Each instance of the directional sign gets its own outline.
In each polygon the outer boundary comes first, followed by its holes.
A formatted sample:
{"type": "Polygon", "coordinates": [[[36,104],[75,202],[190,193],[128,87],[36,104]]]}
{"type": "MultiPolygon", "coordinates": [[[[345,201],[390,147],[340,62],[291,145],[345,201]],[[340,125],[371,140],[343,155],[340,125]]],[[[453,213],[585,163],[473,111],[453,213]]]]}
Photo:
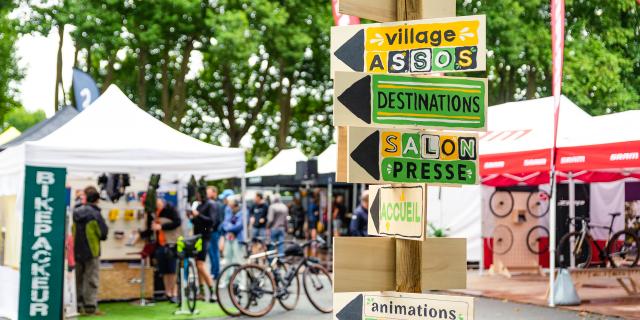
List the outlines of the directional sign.
{"type": "Polygon", "coordinates": [[[331,34],[331,76],[337,71],[350,71],[380,73],[416,73],[482,71],[486,69],[486,32],[485,15],[470,16],[374,24],[332,27],[331,34]]]}
{"type": "Polygon", "coordinates": [[[369,190],[370,204],[368,219],[368,235],[380,235],[415,240],[423,240],[425,236],[426,214],[426,185],[370,185],[369,190]]]}
{"type": "MultiPolygon", "coordinates": [[[[399,239],[387,237],[336,237],[334,241],[333,262],[334,292],[383,291],[391,291],[396,289],[396,243],[399,239]]],[[[466,273],[467,263],[466,238],[442,238],[426,237],[423,241],[419,242],[421,246],[420,281],[422,291],[429,290],[438,290],[461,289],[466,288],[466,273]]]]}
{"type": "Polygon", "coordinates": [[[353,320],[378,319],[401,320],[426,319],[469,320],[474,320],[474,301],[473,297],[407,293],[389,292],[360,292],[334,293],[333,305],[334,315],[333,319],[340,320],[353,320]]]}
{"type": "Polygon", "coordinates": [[[464,130],[483,131],[486,127],[486,115],[488,102],[487,79],[439,77],[425,78],[391,75],[374,75],[350,72],[337,72],[334,84],[334,126],[386,127],[421,128],[425,127],[464,130]]]}
{"type": "Polygon", "coordinates": [[[340,127],[338,142],[338,170],[336,178],[337,182],[362,183],[421,183],[467,185],[478,184],[478,163],[477,135],[388,129],[379,129],[355,127],[340,127]]]}

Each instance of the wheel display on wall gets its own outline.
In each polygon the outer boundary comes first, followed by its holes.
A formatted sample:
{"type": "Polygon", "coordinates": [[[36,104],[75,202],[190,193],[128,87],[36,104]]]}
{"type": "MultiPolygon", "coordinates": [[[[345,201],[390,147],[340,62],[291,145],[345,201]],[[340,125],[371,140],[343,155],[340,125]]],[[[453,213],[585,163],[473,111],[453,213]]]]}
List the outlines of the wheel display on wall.
{"type": "Polygon", "coordinates": [[[542,241],[543,238],[549,239],[549,230],[545,226],[539,225],[530,229],[527,235],[527,247],[529,251],[535,254],[546,254],[549,250],[549,246],[548,241],[542,241]]]}
{"type": "Polygon", "coordinates": [[[513,234],[512,230],[508,227],[504,225],[499,225],[494,228],[492,233],[491,238],[489,242],[489,249],[496,254],[503,255],[510,251],[514,241],[513,234]]]}
{"type": "Polygon", "coordinates": [[[514,205],[514,200],[513,196],[510,191],[500,191],[496,190],[491,196],[489,202],[490,210],[493,215],[499,218],[503,218],[509,215],[513,209],[514,205]]]}
{"type": "Polygon", "coordinates": [[[545,191],[534,192],[530,193],[527,199],[527,209],[530,214],[535,217],[540,218],[545,216],[549,212],[550,206],[550,195],[545,191]]]}

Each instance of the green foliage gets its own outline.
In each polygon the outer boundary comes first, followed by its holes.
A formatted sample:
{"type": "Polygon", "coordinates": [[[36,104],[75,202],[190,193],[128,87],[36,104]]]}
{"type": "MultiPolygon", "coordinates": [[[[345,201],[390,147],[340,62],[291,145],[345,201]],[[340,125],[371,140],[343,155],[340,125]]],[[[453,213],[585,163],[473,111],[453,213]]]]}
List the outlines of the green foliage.
{"type": "Polygon", "coordinates": [[[5,117],[4,126],[2,127],[7,128],[12,126],[22,132],[23,132],[31,127],[36,124],[42,121],[47,117],[44,111],[40,109],[32,112],[28,111],[20,106],[9,111],[5,117]]]}
{"type": "MultiPolygon", "coordinates": [[[[634,0],[591,1],[587,0],[566,0],[566,30],[563,93],[588,112],[595,115],[638,108],[640,101],[640,51],[640,8],[634,0]]],[[[487,45],[490,53],[487,60],[487,75],[490,80],[490,104],[549,96],[551,92],[551,53],[550,2],[546,0],[519,1],[515,0],[462,1],[458,2],[458,15],[487,14],[487,45]]]]}
{"type": "Polygon", "coordinates": [[[15,45],[18,35],[17,23],[7,15],[16,7],[15,1],[0,1],[0,93],[0,124],[7,114],[11,110],[19,106],[19,104],[16,100],[17,89],[15,83],[23,78],[22,72],[17,66],[17,61],[15,53],[15,45]]]}

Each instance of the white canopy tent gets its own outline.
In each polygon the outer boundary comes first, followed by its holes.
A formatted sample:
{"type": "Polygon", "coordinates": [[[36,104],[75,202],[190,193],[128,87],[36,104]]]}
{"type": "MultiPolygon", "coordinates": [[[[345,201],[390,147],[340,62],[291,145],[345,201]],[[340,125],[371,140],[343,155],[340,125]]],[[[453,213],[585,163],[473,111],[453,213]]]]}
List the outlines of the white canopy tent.
{"type": "Polygon", "coordinates": [[[295,175],[296,171],[296,162],[301,161],[306,161],[307,157],[303,154],[301,150],[297,148],[292,148],[290,149],[285,149],[279,152],[275,157],[265,164],[257,169],[246,174],[247,178],[268,176],[289,175],[295,175]]]}
{"type": "MultiPolygon", "coordinates": [[[[24,174],[26,165],[67,168],[67,180],[74,179],[92,178],[104,172],[119,172],[128,173],[135,178],[147,179],[151,173],[160,173],[164,179],[187,181],[191,175],[203,176],[211,180],[238,177],[243,178],[245,173],[245,154],[243,149],[218,147],[201,141],[176,131],[150,115],[130,101],[118,87],[112,85],[88,108],[51,134],[37,141],[30,141],[7,149],[0,153],[0,197],[15,199],[15,208],[10,220],[6,222],[7,233],[5,259],[8,255],[12,257],[6,264],[15,268],[19,267],[23,210],[24,174]]],[[[8,316],[14,319],[17,312],[17,300],[14,310],[3,303],[0,307],[0,316],[8,316]]],[[[17,296],[17,292],[6,292],[2,290],[2,296],[17,296]]]]}

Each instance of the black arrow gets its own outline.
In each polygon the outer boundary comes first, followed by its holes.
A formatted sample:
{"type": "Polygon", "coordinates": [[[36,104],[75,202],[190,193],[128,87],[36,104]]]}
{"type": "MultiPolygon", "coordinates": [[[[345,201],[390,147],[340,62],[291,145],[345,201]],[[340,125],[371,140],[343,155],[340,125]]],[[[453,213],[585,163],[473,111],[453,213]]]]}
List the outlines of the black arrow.
{"type": "Polygon", "coordinates": [[[380,199],[379,194],[381,193],[381,189],[378,189],[378,191],[374,196],[373,202],[371,204],[370,208],[370,212],[376,232],[377,233],[379,233],[379,217],[380,199]]]}
{"type": "Polygon", "coordinates": [[[346,42],[339,48],[334,53],[337,58],[343,62],[353,70],[356,71],[364,71],[364,44],[365,40],[364,29],[361,29],[351,38],[346,42]]]}
{"type": "Polygon", "coordinates": [[[376,180],[380,180],[379,159],[379,131],[376,131],[362,141],[355,149],[351,154],[351,158],[376,180]]]}
{"type": "Polygon", "coordinates": [[[371,76],[368,75],[354,83],[348,88],[338,97],[338,101],[342,103],[346,108],[359,118],[369,124],[371,123],[371,76]]]}
{"type": "Polygon", "coordinates": [[[362,320],[363,296],[364,295],[360,294],[346,305],[341,311],[336,314],[336,318],[339,320],[362,320]]]}

